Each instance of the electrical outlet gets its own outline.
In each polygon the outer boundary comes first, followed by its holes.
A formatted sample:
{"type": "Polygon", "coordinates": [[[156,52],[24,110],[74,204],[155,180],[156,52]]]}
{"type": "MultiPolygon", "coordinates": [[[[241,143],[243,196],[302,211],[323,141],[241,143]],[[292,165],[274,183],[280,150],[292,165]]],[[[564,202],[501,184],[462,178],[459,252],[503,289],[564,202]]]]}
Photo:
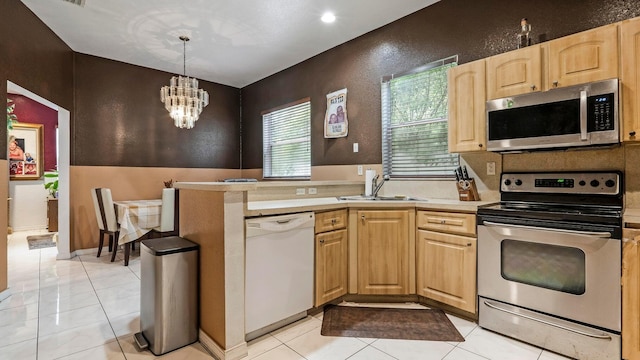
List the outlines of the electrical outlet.
{"type": "Polygon", "coordinates": [[[353,146],[353,152],[356,153],[359,151],[359,145],[358,143],[354,143],[353,146]]]}
{"type": "Polygon", "coordinates": [[[317,188],[308,188],[308,193],[309,195],[313,195],[317,194],[317,188]]]}
{"type": "Polygon", "coordinates": [[[495,162],[487,162],[487,175],[495,175],[496,171],[495,166],[495,162]]]}
{"type": "Polygon", "coordinates": [[[296,195],[305,195],[306,191],[305,193],[305,188],[297,188],[296,191],[296,195]]]}
{"type": "Polygon", "coordinates": [[[358,165],[357,168],[357,174],[360,176],[364,175],[363,174],[363,167],[362,165],[358,165]]]}

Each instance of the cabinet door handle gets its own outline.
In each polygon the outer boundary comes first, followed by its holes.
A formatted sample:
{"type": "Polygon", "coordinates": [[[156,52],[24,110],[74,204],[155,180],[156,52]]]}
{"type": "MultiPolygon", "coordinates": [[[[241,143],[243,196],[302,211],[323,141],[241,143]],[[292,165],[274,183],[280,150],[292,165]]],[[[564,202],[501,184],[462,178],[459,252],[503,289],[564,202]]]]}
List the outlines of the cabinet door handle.
{"type": "Polygon", "coordinates": [[[536,85],[534,84],[531,85],[531,90],[534,91],[535,91],[536,87],[536,85]]]}
{"type": "Polygon", "coordinates": [[[553,81],[553,87],[558,87],[558,81],[553,81]]]}
{"type": "Polygon", "coordinates": [[[629,131],[629,136],[634,137],[636,135],[636,131],[631,131],[630,133],[629,131]]]}
{"type": "Polygon", "coordinates": [[[469,242],[468,244],[467,242],[467,247],[471,247],[472,245],[473,244],[469,242]]]}
{"type": "Polygon", "coordinates": [[[325,243],[325,241],[326,240],[322,239],[320,240],[319,241],[320,245],[321,244],[325,243]]]}
{"type": "Polygon", "coordinates": [[[361,219],[363,223],[366,221],[365,215],[361,215],[361,219]]]}

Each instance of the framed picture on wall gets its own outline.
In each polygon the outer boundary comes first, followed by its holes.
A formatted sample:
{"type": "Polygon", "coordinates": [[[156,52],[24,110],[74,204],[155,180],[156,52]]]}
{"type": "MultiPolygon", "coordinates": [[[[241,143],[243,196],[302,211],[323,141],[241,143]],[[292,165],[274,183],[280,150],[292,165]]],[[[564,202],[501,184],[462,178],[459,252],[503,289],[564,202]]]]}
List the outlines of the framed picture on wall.
{"type": "Polygon", "coordinates": [[[8,151],[9,168],[10,180],[36,180],[41,178],[43,174],[43,124],[18,123],[13,125],[13,129],[9,130],[8,151]]]}

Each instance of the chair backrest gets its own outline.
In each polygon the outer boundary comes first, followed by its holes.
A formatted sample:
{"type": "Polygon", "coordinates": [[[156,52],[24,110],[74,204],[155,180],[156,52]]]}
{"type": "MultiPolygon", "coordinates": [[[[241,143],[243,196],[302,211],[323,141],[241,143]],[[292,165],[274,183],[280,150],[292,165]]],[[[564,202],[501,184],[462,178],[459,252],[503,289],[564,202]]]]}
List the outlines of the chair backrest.
{"type": "Polygon", "coordinates": [[[164,188],[162,194],[161,222],[160,223],[159,231],[162,232],[175,231],[175,225],[175,188],[164,188]]]}
{"type": "Polygon", "coordinates": [[[110,189],[106,188],[94,188],[91,190],[94,206],[99,229],[107,231],[116,231],[118,226],[117,223],[117,219],[113,202],[110,189]]]}

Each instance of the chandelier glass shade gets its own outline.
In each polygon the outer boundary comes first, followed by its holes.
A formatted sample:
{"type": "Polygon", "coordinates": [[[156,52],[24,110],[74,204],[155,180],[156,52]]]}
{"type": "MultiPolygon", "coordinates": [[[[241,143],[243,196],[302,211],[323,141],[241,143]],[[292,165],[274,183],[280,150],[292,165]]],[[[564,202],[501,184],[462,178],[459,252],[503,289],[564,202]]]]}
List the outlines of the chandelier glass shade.
{"type": "MultiPolygon", "coordinates": [[[[175,127],[189,129],[193,128],[201,113],[204,107],[209,104],[209,95],[207,91],[198,88],[198,79],[185,76],[173,76],[170,80],[170,85],[161,87],[160,97],[171,117],[174,121],[175,127]]],[[[188,37],[182,36],[180,38],[185,45],[184,59],[183,63],[186,71],[186,41],[190,41],[188,37]]]]}

